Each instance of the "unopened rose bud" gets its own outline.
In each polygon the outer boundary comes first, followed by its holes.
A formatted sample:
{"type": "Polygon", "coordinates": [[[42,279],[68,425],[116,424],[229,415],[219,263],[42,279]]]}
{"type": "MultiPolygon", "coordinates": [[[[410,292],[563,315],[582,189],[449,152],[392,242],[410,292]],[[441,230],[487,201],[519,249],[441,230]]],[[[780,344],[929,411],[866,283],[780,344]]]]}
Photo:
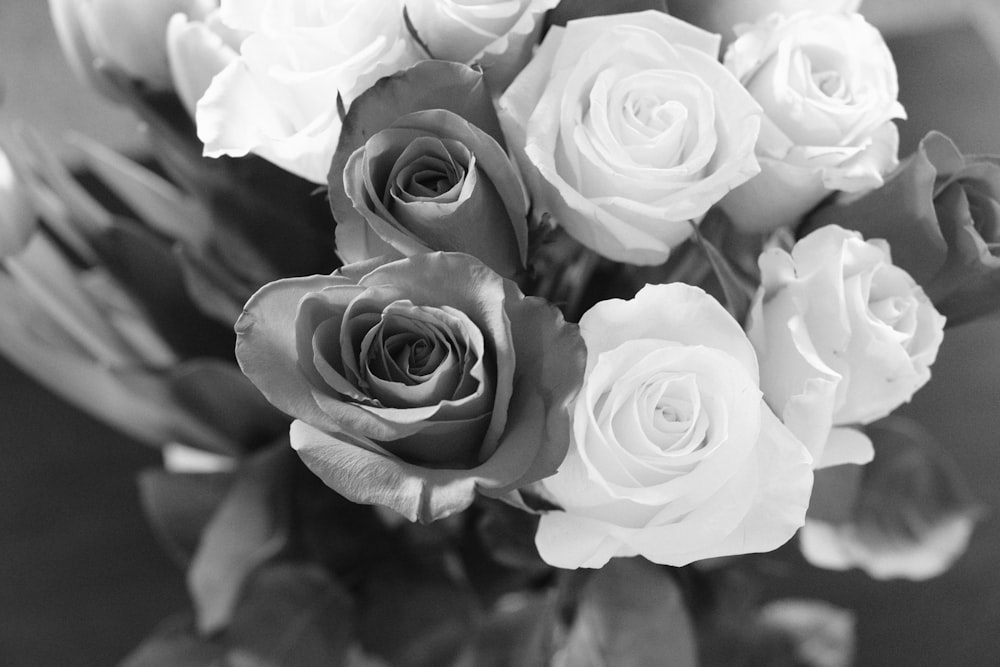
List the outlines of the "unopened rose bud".
{"type": "Polygon", "coordinates": [[[204,16],[217,7],[219,0],[50,0],[50,10],[57,35],[72,68],[81,80],[106,94],[111,93],[110,86],[95,67],[97,62],[104,61],[125,71],[129,76],[141,80],[154,89],[167,90],[172,86],[166,51],[166,25],[171,16],[179,12],[196,17],[204,16]]]}
{"type": "Polygon", "coordinates": [[[0,257],[6,257],[17,253],[24,248],[37,226],[37,219],[7,156],[0,150],[0,257]]]}

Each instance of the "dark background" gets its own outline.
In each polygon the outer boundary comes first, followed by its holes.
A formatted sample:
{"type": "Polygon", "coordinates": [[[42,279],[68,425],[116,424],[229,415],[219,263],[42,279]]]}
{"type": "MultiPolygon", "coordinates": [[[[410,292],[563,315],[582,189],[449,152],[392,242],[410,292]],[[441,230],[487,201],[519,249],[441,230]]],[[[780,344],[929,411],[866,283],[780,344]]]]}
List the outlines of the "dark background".
{"type": "MultiPolygon", "coordinates": [[[[13,666],[109,665],[120,659],[166,616],[186,606],[183,575],[160,550],[141,515],[135,482],[135,472],[159,462],[157,453],[114,432],[58,400],[2,360],[0,365],[0,664],[13,666]]],[[[789,571],[775,580],[769,594],[822,598],[856,611],[859,620],[859,665],[1000,665],[1000,321],[992,319],[949,331],[929,383],[903,411],[919,419],[953,452],[979,500],[989,509],[967,552],[950,572],[929,582],[875,582],[858,573],[832,573],[815,570],[793,558],[789,571]]],[[[928,129],[942,129],[966,152],[1000,152],[1000,30],[985,20],[892,36],[890,42],[900,73],[901,97],[910,119],[901,124],[901,155],[910,152],[928,129]]]]}

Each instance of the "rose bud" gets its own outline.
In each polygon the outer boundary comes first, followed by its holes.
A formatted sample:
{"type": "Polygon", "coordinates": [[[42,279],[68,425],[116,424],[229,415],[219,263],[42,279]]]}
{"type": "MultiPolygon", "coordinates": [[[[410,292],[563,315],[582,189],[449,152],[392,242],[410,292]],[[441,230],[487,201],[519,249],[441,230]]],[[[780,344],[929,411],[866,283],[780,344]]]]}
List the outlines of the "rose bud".
{"type": "Polygon", "coordinates": [[[477,65],[482,68],[491,89],[498,93],[502,92],[529,60],[542,28],[545,12],[556,6],[560,0],[406,0],[405,5],[417,35],[426,46],[433,58],[437,59],[477,65]]]}
{"type": "Polygon", "coordinates": [[[736,226],[744,232],[763,232],[799,223],[801,217],[833,191],[858,192],[878,187],[897,163],[898,131],[891,119],[906,117],[898,98],[897,69],[880,33],[857,14],[822,13],[805,11],[789,16],[774,14],[751,26],[740,26],[738,38],[728,48],[724,62],[763,107],[765,116],[756,149],[762,173],[728,195],[721,204],[736,226]]]}
{"type": "Polygon", "coordinates": [[[602,568],[612,557],[640,555],[656,563],[679,566],[707,558],[773,550],[791,538],[804,521],[812,484],[811,458],[805,447],[765,404],[758,383],[758,361],[744,331],[717,301],[699,289],[683,283],[645,286],[631,301],[603,300],[583,315],[580,325],[588,356],[583,386],[573,407],[571,450],[556,474],[540,483],[546,497],[562,509],[542,515],[535,543],[547,563],[564,568],[602,568]]]}
{"type": "Polygon", "coordinates": [[[810,448],[818,467],[871,461],[871,442],[857,430],[837,427],[869,423],[891,413],[929,380],[930,370],[943,337],[944,318],[936,311],[924,292],[908,273],[892,263],[889,245],[881,239],[864,240],[859,233],[828,225],[803,238],[788,252],[776,247],[766,251],[759,258],[762,281],[750,313],[748,333],[760,360],[761,386],[768,404],[810,448]]]}
{"type": "Polygon", "coordinates": [[[50,9],[57,36],[71,66],[82,81],[112,95],[101,74],[95,70],[95,62],[100,60],[121,69],[130,76],[157,90],[169,90],[172,85],[166,50],[166,27],[171,16],[179,12],[196,17],[205,16],[218,5],[218,0],[50,0],[50,9]]]}
{"type": "Polygon", "coordinates": [[[426,61],[380,81],[354,101],[347,115],[331,168],[329,196],[337,224],[336,233],[338,252],[346,264],[389,253],[406,256],[434,250],[462,252],[475,256],[505,277],[513,277],[525,267],[528,235],[526,197],[517,174],[502,145],[503,138],[482,75],[467,66],[445,61],[426,61]]]}
{"type": "Polygon", "coordinates": [[[760,109],[740,83],[717,61],[719,38],[661,12],[649,11],[573,20],[564,27],[552,26],[534,57],[499,100],[500,118],[509,146],[522,170],[536,215],[548,214],[581,244],[612,260],[642,265],[659,264],[693,232],[690,221],[698,219],[727,192],[759,172],[753,150],[760,124],[760,109]]]}
{"type": "Polygon", "coordinates": [[[379,261],[348,265],[331,275],[284,279],[264,286],[250,300],[237,324],[236,356],[244,372],[274,405],[296,419],[290,433],[291,443],[308,467],[329,486],[352,501],[385,506],[412,520],[431,521],[465,509],[478,492],[495,498],[553,473],[565,455],[569,440],[569,405],[579,387],[585,352],[576,325],[566,324],[555,307],[541,299],[523,296],[516,286],[468,255],[431,252],[380,265],[379,261]]]}
{"type": "Polygon", "coordinates": [[[0,258],[2,258],[19,253],[28,243],[38,226],[35,212],[6,154],[0,149],[0,258]]]}
{"type": "Polygon", "coordinates": [[[402,0],[299,2],[267,2],[265,12],[255,3],[223,0],[219,16],[226,28],[246,34],[238,56],[214,77],[196,109],[197,130],[208,157],[257,155],[313,183],[324,183],[341,129],[338,98],[345,108],[379,79],[422,60],[420,51],[404,26],[402,0]]]}
{"type": "Polygon", "coordinates": [[[831,224],[857,230],[867,236],[885,238],[892,245],[894,263],[906,270],[922,285],[937,309],[948,318],[948,326],[954,326],[1000,309],[1000,158],[993,156],[964,156],[946,135],[933,132],[925,137],[914,154],[907,158],[889,178],[883,187],[859,197],[846,198],[816,211],[806,223],[809,228],[831,224]]]}

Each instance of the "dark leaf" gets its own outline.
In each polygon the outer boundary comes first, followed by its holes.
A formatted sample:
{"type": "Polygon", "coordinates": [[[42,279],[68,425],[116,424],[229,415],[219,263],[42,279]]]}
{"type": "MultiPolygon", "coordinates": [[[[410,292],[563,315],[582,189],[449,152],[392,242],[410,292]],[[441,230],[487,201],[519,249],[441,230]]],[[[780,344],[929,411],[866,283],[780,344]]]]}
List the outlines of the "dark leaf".
{"type": "Polygon", "coordinates": [[[283,563],[262,568],[249,578],[225,637],[226,643],[231,647],[229,653],[232,663],[273,667],[335,667],[346,663],[347,653],[354,636],[354,617],[352,600],[344,588],[328,576],[320,567],[310,564],[283,563]]]}
{"type": "Polygon", "coordinates": [[[563,0],[548,14],[546,22],[547,26],[565,26],[568,21],[584,18],[636,12],[647,10],[654,10],[668,13],[667,0],[563,0]]]}
{"type": "Polygon", "coordinates": [[[289,534],[288,479],[293,455],[287,443],[280,442],[249,459],[239,468],[229,493],[203,533],[197,552],[188,573],[188,587],[196,609],[198,628],[202,633],[210,634],[225,628],[230,620],[246,579],[254,570],[278,554],[286,545],[289,534]]]}
{"type": "Polygon", "coordinates": [[[179,354],[188,357],[201,356],[232,357],[235,340],[233,331],[201,313],[188,296],[182,273],[169,242],[129,220],[117,218],[114,225],[92,237],[92,242],[102,262],[146,311],[160,333],[179,354]]]}
{"type": "Polygon", "coordinates": [[[220,667],[227,650],[220,644],[197,636],[189,616],[185,614],[167,620],[148,638],[122,661],[118,667],[220,667]]]}
{"type": "Polygon", "coordinates": [[[168,553],[183,567],[187,567],[193,557],[205,528],[230,488],[232,477],[229,473],[172,473],[158,468],[143,471],[139,476],[140,497],[146,516],[168,553]]]}
{"type": "Polygon", "coordinates": [[[727,309],[739,323],[743,323],[749,311],[756,285],[740,272],[720,250],[703,236],[697,226],[692,223],[694,230],[694,238],[704,252],[721,287],[725,300],[727,309]]]}
{"type": "Polygon", "coordinates": [[[369,652],[386,660],[395,667],[433,667],[450,664],[456,657],[478,620],[479,612],[471,591],[453,582],[441,573],[413,567],[411,562],[383,562],[371,571],[359,598],[359,634],[363,647],[369,652]]]}
{"type": "Polygon", "coordinates": [[[555,641],[558,623],[558,609],[553,595],[518,593],[503,598],[481,624],[457,661],[454,667],[548,667],[555,650],[555,641]]]}
{"type": "Polygon", "coordinates": [[[667,570],[639,558],[617,558],[595,573],[585,585],[567,643],[552,665],[558,667],[641,667],[652,665],[667,667],[694,667],[698,664],[695,634],[679,588],[667,570]]]}
{"type": "Polygon", "coordinates": [[[179,404],[208,424],[225,434],[245,449],[234,454],[244,454],[272,441],[287,431],[289,419],[270,404],[266,400],[235,364],[215,359],[199,359],[186,362],[170,372],[170,387],[179,404]]]}
{"type": "Polygon", "coordinates": [[[486,549],[496,562],[511,568],[540,570],[548,568],[541,559],[535,546],[534,539],[538,523],[538,516],[499,501],[482,501],[481,505],[483,510],[476,523],[477,532],[486,549]]]}

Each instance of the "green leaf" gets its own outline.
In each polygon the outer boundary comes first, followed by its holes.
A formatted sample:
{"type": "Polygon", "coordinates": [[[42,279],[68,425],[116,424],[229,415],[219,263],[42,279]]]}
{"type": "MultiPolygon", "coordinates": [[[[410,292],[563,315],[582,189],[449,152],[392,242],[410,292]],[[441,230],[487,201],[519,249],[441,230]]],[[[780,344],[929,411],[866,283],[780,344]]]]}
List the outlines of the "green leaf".
{"type": "Polygon", "coordinates": [[[183,567],[187,567],[196,552],[202,533],[229,490],[232,482],[232,475],[225,473],[172,473],[158,468],[143,471],[139,476],[140,497],[146,516],[167,552],[183,567]]]}
{"type": "Polygon", "coordinates": [[[282,551],[289,539],[289,491],[287,485],[294,456],[286,442],[280,442],[248,459],[237,471],[235,480],[227,496],[205,530],[188,574],[188,587],[196,609],[198,629],[203,633],[208,634],[224,629],[229,623],[247,577],[256,569],[282,551]]]}
{"type": "Polygon", "coordinates": [[[692,625],[679,588],[666,569],[637,558],[617,558],[595,573],[583,588],[577,613],[566,645],[553,662],[554,667],[641,667],[652,665],[667,667],[694,667],[698,664],[696,642],[692,625]]]}

